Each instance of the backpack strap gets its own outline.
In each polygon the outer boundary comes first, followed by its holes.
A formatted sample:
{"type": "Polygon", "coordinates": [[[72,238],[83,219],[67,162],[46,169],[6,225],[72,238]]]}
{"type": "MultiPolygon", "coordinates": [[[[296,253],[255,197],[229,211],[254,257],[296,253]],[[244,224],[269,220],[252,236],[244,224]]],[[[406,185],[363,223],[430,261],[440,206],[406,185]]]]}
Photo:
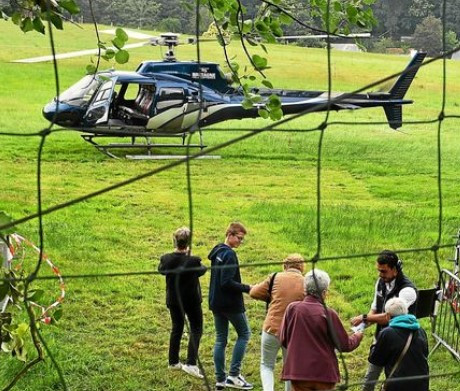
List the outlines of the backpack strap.
{"type": "Polygon", "coordinates": [[[277,272],[274,272],[271,277],[269,282],[268,293],[268,298],[266,302],[266,312],[268,312],[268,308],[272,298],[272,292],[275,279],[277,272]]]}
{"type": "Polygon", "coordinates": [[[387,389],[387,380],[392,377],[395,372],[399,366],[401,362],[408,350],[410,346],[413,336],[414,332],[411,332],[407,339],[406,343],[403,349],[403,350],[392,368],[390,373],[386,379],[386,380],[382,385],[381,390],[384,391],[387,389]]]}

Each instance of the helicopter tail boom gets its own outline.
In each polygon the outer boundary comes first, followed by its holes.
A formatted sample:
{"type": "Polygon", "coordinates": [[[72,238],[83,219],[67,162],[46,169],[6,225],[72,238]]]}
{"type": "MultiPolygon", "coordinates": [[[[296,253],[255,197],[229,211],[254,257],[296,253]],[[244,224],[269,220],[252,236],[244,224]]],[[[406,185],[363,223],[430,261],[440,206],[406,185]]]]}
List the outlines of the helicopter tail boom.
{"type": "Polygon", "coordinates": [[[409,63],[405,70],[401,74],[392,87],[389,92],[392,99],[403,99],[410,86],[416,75],[427,53],[423,52],[417,52],[409,63]]]}

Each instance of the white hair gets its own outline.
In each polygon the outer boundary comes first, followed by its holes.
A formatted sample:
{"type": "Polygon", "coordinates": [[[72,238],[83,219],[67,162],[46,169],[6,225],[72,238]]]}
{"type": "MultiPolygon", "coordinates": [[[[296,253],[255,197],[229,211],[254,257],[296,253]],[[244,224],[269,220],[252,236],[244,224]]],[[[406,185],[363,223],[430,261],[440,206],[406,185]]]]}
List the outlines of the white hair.
{"type": "Polygon", "coordinates": [[[304,283],[306,294],[320,298],[324,292],[328,289],[331,281],[329,275],[325,272],[319,269],[314,269],[306,274],[304,279],[304,283]]]}
{"type": "Polygon", "coordinates": [[[407,314],[408,312],[408,307],[406,302],[403,298],[396,297],[389,300],[388,301],[385,305],[385,312],[391,317],[395,317],[401,315],[407,314]]]}

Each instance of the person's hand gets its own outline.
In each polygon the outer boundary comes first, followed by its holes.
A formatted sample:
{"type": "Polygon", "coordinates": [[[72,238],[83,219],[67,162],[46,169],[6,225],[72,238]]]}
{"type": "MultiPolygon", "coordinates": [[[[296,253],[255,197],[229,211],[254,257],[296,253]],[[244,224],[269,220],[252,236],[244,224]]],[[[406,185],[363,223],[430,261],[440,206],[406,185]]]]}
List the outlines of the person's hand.
{"type": "Polygon", "coordinates": [[[354,317],[351,319],[351,323],[353,326],[357,326],[361,323],[363,322],[363,318],[362,315],[357,315],[359,316],[354,317]]]}
{"type": "Polygon", "coordinates": [[[363,334],[364,335],[362,331],[358,331],[353,334],[356,335],[358,338],[360,342],[363,338],[363,334]]]}

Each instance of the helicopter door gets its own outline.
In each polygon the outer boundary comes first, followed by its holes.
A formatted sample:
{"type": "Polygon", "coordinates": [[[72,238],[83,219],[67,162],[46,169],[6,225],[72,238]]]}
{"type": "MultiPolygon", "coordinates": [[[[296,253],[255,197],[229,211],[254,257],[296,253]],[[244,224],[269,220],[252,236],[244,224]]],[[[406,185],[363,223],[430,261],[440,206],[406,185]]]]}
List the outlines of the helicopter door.
{"type": "Polygon", "coordinates": [[[108,121],[110,106],[112,99],[113,92],[116,81],[116,78],[113,78],[102,83],[98,90],[94,96],[95,96],[88,109],[85,116],[85,120],[86,124],[93,125],[107,122],[108,121]]]}

